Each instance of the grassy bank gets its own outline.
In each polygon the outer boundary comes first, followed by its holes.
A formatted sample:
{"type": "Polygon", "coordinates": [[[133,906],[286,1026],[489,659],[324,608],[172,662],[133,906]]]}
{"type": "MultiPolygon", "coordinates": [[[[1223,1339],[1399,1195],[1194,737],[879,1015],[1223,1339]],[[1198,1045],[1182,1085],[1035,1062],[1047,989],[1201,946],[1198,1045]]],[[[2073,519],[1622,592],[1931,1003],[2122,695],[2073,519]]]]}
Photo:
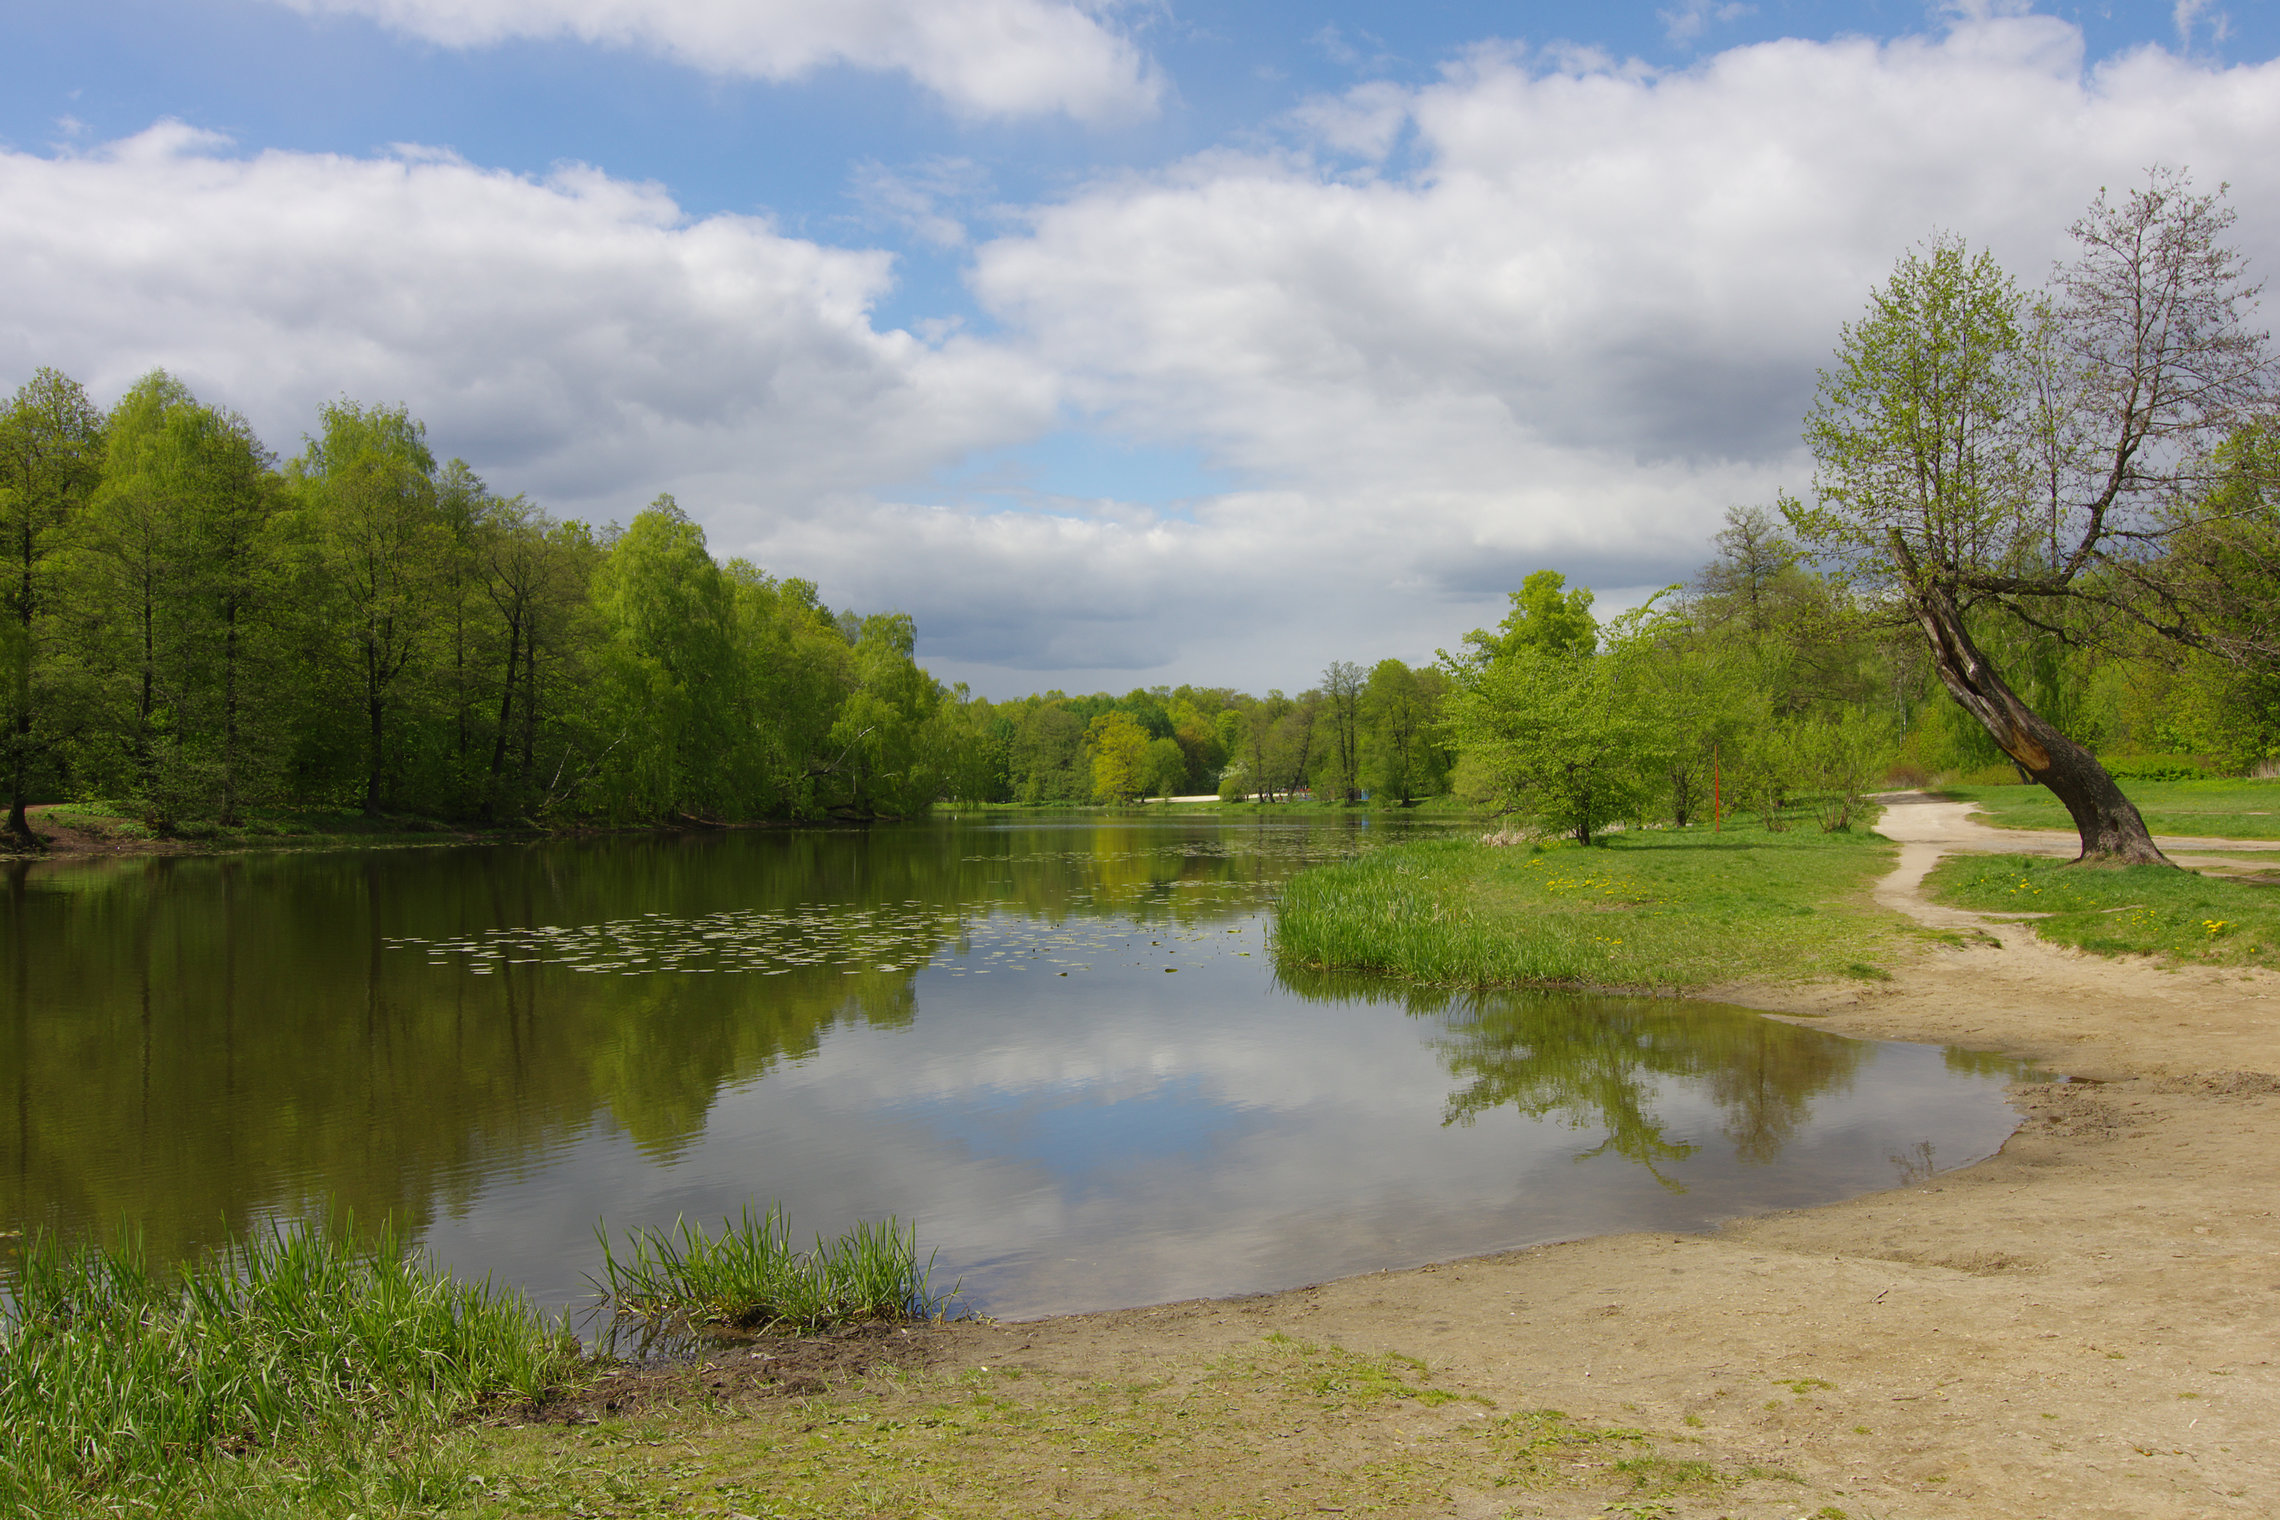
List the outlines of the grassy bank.
{"type": "Polygon", "coordinates": [[[488,1402],[542,1403],[575,1369],[577,1342],[515,1295],[455,1280],[384,1233],[368,1241],[319,1233],[269,1233],[177,1275],[152,1272],[133,1243],[108,1249],[41,1238],[28,1245],[9,1272],[0,1335],[0,1516],[364,1514],[422,1513],[445,1508],[464,1494],[464,1453],[454,1451],[454,1424],[488,1402]]]}
{"type": "Polygon", "coordinates": [[[1681,990],[1741,979],[1855,976],[1881,980],[1891,953],[1917,931],[1869,902],[1868,889],[1893,863],[1896,846],[1868,833],[1825,834],[1805,826],[1775,834],[1754,828],[1617,833],[1590,850],[1568,843],[1497,848],[1460,838],[1389,845],[1347,862],[1313,868],[1292,879],[1278,907],[1277,952],[1287,963],[1310,968],[1380,970],[1423,982],[1465,985],[1580,985],[1681,990]]]}
{"type": "MultiPolygon", "coordinates": [[[[2121,781],[2122,789],[2138,807],[2155,834],[2280,840],[2280,780],[2215,779],[2186,781],[2121,781]]],[[[1985,823],[2000,828],[2072,830],[2072,820],[2054,795],[2038,785],[1998,785],[1994,786],[1951,786],[1940,789],[1941,796],[1979,804],[1985,823]]]]}
{"type": "MultiPolygon", "coordinates": [[[[604,1374],[563,1322],[543,1317],[519,1294],[459,1280],[385,1231],[364,1238],[350,1231],[270,1231],[173,1273],[152,1270],[132,1237],[112,1247],[36,1235],[0,1275],[0,1517],[414,1515],[493,1512],[479,1467],[488,1450],[472,1421],[534,1418],[604,1374]]],[[[693,1226],[630,1233],[622,1258],[603,1236],[604,1299],[623,1314],[700,1328],[709,1323],[803,1331],[940,1313],[952,1295],[933,1293],[910,1231],[866,1223],[810,1251],[794,1250],[778,1209],[713,1234],[693,1226]]]]}
{"type": "Polygon", "coordinates": [[[1942,860],[1927,879],[1926,890],[1935,900],[1977,911],[2048,914],[2032,923],[2040,937],[2096,953],[2162,955],[2182,961],[2226,965],[2280,966],[2280,893],[2266,883],[2217,879],[2159,865],[2087,870],[2048,856],[1951,856],[1942,860]]]}

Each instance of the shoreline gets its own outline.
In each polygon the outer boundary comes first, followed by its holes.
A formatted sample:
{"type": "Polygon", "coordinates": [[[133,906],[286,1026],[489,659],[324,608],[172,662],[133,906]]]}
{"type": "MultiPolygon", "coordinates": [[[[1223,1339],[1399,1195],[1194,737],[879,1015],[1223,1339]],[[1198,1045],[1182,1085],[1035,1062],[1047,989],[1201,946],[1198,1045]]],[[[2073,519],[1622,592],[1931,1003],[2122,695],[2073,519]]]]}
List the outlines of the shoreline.
{"type": "MultiPolygon", "coordinates": [[[[1060,1514],[1340,1511],[1446,1516],[1896,1517],[2192,1517],[2261,1513],[2280,1458],[2280,1240],[2265,1172],[2280,1145],[2280,977],[2268,972],[2106,960],[2040,943],[2018,923],[1923,904],[1913,885],[1937,854],[1901,830],[1904,862],[1877,890],[1887,905],[1979,930],[1965,946],[1922,945],[1883,983],[1721,986],[1700,994],[1847,1034],[2003,1052],[2071,1078],[2015,1086],[2022,1125],[1993,1157],[1835,1204],[1748,1216],[1701,1235],[1635,1234],[1589,1238],[1258,1295],[1008,1323],[953,1323],[925,1334],[922,1358],[798,1388],[801,1429],[822,1429],[966,1390],[1038,1422],[1118,1387],[1126,1400],[1073,1438],[968,1467],[964,1481],[1060,1514]],[[1271,1378],[1228,1378],[1288,1349],[1429,1369],[1435,1398],[1385,1398],[1318,1416],[1271,1378]],[[1122,1449],[1101,1432],[1174,1401],[1236,1398],[1217,1423],[1185,1434],[1178,1468],[1122,1449]],[[1562,1462],[1520,1467],[1492,1433],[1547,1407],[1596,1434],[1557,1448],[1562,1462]]],[[[681,1434],[706,1471],[768,1484],[785,1390],[764,1381],[710,1383],[707,1424],[681,1434]]]]}

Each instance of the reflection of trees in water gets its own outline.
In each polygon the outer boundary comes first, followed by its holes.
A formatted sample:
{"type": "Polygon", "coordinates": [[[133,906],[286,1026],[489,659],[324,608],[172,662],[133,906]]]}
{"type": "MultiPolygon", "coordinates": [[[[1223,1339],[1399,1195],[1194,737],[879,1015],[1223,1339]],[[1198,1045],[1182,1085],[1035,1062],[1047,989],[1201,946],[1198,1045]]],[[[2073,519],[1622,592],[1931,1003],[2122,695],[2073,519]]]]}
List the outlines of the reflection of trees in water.
{"type": "Polygon", "coordinates": [[[1274,851],[1247,851],[1210,823],[1184,830],[1160,825],[778,831],[689,838],[624,838],[489,848],[165,858],[0,867],[0,1078],[13,1111],[0,1126],[0,1228],[33,1221],[96,1231],[133,1219],[161,1261],[215,1241],[267,1211],[300,1212],[327,1196],[369,1222],[387,1214],[411,1226],[471,1204],[487,1179],[533,1166],[597,1121],[615,1125],[649,1156],[670,1157],[696,1140],[721,1092],[816,1050],[829,1029],[852,1021],[899,1028],[915,1016],[914,970],[984,912],[1187,922],[1251,911],[1256,896],[1210,893],[1288,873],[1274,851]],[[383,942],[450,939],[497,927],[813,909],[901,921],[893,970],[852,959],[791,966],[779,975],[611,975],[502,956],[488,975],[383,942]]]}
{"type": "Polygon", "coordinates": [[[1645,1166],[1669,1187],[1658,1166],[1693,1155],[1696,1145],[1664,1138],[1664,1123],[1652,1107],[1658,1082],[1674,1078],[1700,1086],[1725,1115],[1724,1132],[1742,1161],[1772,1161],[1822,1093],[1845,1090],[1870,1046],[1737,1010],[1659,1000],[1542,994],[1480,998],[1451,1014],[1452,1037],[1439,1043],[1444,1059],[1462,1084],[1450,1098],[1445,1122],[1466,1124],[1489,1109],[1510,1106],[1535,1118],[1557,1113],[1577,1127],[1605,1127],[1607,1139],[1587,1156],[1611,1151],[1645,1166]]]}
{"type": "Polygon", "coordinates": [[[369,1221],[388,1214],[412,1226],[469,1203],[488,1176],[529,1165],[600,1118],[655,1156],[689,1144],[722,1088],[815,1049],[825,1029],[847,1019],[897,1025],[911,1018],[911,976],[816,965],[774,978],[582,975],[553,965],[505,965],[485,976],[381,945],[384,937],[446,933],[520,914],[561,922],[599,901],[656,908],[686,896],[689,883],[671,864],[580,849],[571,870],[549,850],[135,861],[0,881],[11,972],[0,988],[0,1037],[12,1056],[14,1121],[0,1129],[0,1219],[100,1230],[134,1219],[161,1260],[214,1241],[266,1211],[301,1212],[327,1197],[369,1221]]]}
{"type": "Polygon", "coordinates": [[[1477,993],[1411,986],[1375,977],[1283,967],[1277,977],[1290,992],[1318,1000],[1398,1002],[1414,1015],[1439,1017],[1451,1032],[1436,1045],[1460,1085],[1449,1100],[1444,1122],[1465,1125],[1488,1110],[1509,1106],[1534,1118],[1557,1114],[1577,1128],[1605,1128],[1606,1139],[1585,1157],[1612,1152],[1642,1165],[1675,1190],[1658,1168],[1694,1154],[1697,1145],[1668,1138],[1652,1103],[1658,1081],[1673,1077],[1699,1085],[1725,1115],[1724,1132],[1742,1161],[1769,1163],[1808,1116],[1815,1097],[1848,1089],[1870,1046],[1736,1009],[1706,1004],[1566,993],[1477,993]]]}

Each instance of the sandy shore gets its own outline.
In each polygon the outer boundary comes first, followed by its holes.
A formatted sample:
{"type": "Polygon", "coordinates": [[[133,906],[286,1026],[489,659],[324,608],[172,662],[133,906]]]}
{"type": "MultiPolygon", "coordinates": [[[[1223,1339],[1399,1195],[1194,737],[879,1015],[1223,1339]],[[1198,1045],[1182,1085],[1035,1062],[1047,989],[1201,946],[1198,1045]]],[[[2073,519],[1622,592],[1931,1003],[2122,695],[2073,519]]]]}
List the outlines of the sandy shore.
{"type": "MultiPolygon", "coordinates": [[[[1536,1491],[1457,1485],[1416,1514],[1932,1517],[2195,1517],[2280,1511],[2280,1223],[2274,1216],[2280,1122],[2280,977],[2097,959],[2042,945],[2013,923],[1930,907],[1916,886],[1943,849],[2073,846],[1976,828],[1959,805],[1915,801],[1890,808],[1883,828],[1907,847],[1879,898],[1923,918],[1985,930],[1972,948],[1926,950],[1887,984],[1799,989],[1724,987],[1718,997],[1785,1012],[1846,1033],[2015,1052],[2076,1080],[2020,1088],[2024,1126],[1996,1158],[1842,1205],[1749,1218],[1708,1236],[1633,1235],[1589,1240],[1270,1295],[952,1331],[941,1350],[950,1367],[1020,1369],[1032,1387],[1171,1378],[1280,1332],[1316,1343],[1424,1358],[1449,1388],[1479,1393],[1504,1411],[1554,1406],[1581,1420],[1642,1427],[1730,1470],[1778,1466],[1804,1481],[1750,1481],[1642,1505],[1579,1467],[1575,1488],[1536,1491]]],[[[1266,1429],[1210,1460],[1223,1471],[1170,1479],[1133,1513],[1191,1513],[1182,1484],[1215,1481],[1261,1496],[1254,1513],[1336,1512],[1344,1503],[1324,1441],[1266,1429]]],[[[1351,1457],[1455,1440],[1482,1405],[1400,1405],[1341,1430],[1351,1457]]],[[[1039,1477],[1038,1513],[1100,1513],[1058,1481],[1039,1477]]]]}

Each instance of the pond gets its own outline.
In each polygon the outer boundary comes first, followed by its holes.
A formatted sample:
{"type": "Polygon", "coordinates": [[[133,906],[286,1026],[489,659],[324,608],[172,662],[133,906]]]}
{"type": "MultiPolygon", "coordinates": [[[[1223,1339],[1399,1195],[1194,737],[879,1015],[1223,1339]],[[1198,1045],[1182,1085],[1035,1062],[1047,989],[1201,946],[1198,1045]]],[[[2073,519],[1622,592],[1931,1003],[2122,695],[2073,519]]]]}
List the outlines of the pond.
{"type": "Polygon", "coordinates": [[[548,1305],[580,1300],[599,1259],[594,1230],[719,1218],[780,1200],[800,1237],[890,1215],[912,1224],[967,1306],[1006,1318],[1260,1290],[1610,1230],[1694,1230],[1742,1213],[1829,1201],[1984,1157],[2012,1131],[2008,1063],[1924,1046],[1854,1041],[1713,1004],[1594,996],[1422,992],[1371,979],[1277,976],[1268,941],[1277,884],[1307,862],[1346,855],[1389,826],[1351,818],[1312,824],[1148,815],[941,819],[907,826],[391,850],[38,863],[0,866],[0,1230],[140,1228],[154,1258],[174,1259],[253,1226],[344,1208],[366,1223],[392,1215],[454,1268],[523,1285],[548,1305]]]}

